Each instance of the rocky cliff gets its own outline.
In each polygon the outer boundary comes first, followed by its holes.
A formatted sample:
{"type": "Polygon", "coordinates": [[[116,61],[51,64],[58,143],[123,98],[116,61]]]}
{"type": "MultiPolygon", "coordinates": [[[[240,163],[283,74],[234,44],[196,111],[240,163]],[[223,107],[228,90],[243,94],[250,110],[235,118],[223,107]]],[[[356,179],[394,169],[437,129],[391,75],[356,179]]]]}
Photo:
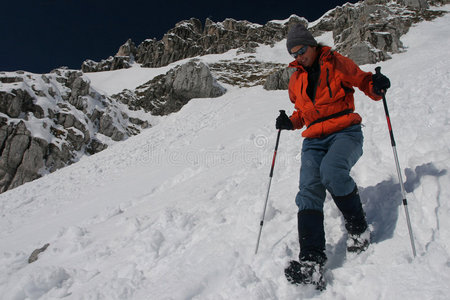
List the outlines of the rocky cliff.
{"type": "MultiPolygon", "coordinates": [[[[308,26],[308,20],[293,15],[283,23],[275,22],[269,22],[264,25],[255,24],[247,21],[239,21],[228,19],[217,23],[207,18],[204,25],[199,20],[194,18],[177,23],[174,28],[168,31],[161,40],[152,39],[146,40],[136,47],[130,39],[122,46],[116,55],[97,63],[90,60],[84,62],[81,69],[85,72],[110,70],[129,67],[131,63],[135,61],[145,67],[161,67],[182,59],[213,53],[218,54],[223,53],[231,49],[240,49],[245,52],[252,52],[260,44],[273,44],[284,39],[289,28],[293,24],[301,22],[308,26]]],[[[437,1],[415,0],[366,0],[353,4],[347,4],[330,11],[317,21],[313,23],[309,23],[309,27],[315,36],[331,31],[335,42],[336,50],[351,58],[359,64],[374,63],[389,59],[391,54],[405,50],[399,38],[407,32],[411,25],[422,20],[428,20],[443,14],[437,10],[429,10],[429,3],[433,5],[447,3],[448,0],[437,1]]]]}
{"type": "Polygon", "coordinates": [[[116,55],[98,63],[91,60],[85,61],[82,65],[82,70],[85,72],[112,70],[123,67],[127,67],[131,61],[135,61],[145,67],[161,67],[182,59],[209,54],[220,54],[232,49],[240,48],[244,51],[250,52],[260,44],[272,44],[285,38],[289,25],[302,21],[306,23],[305,19],[293,16],[284,25],[274,22],[269,22],[263,26],[246,21],[237,21],[233,19],[227,19],[222,22],[214,22],[208,18],[203,26],[200,20],[194,18],[177,23],[174,28],[170,29],[161,40],[149,39],[142,42],[139,46],[135,47],[133,42],[129,40],[123,45],[120,48],[116,55]],[[130,49],[128,55],[117,55],[124,53],[121,49],[130,49]]]}

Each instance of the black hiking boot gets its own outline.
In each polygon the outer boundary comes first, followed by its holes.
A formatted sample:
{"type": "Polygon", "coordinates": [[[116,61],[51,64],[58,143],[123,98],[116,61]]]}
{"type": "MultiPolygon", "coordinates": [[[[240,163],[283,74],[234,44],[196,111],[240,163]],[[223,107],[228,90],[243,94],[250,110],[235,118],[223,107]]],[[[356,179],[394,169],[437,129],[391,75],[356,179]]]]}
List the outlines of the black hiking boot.
{"type": "Polygon", "coordinates": [[[344,216],[345,224],[348,233],[347,246],[347,252],[360,253],[366,250],[370,244],[370,232],[362,206],[357,186],[351,194],[344,196],[336,196],[332,195],[337,206],[344,216]]]}
{"type": "Polygon", "coordinates": [[[300,285],[314,285],[317,290],[323,291],[326,287],[326,283],[323,276],[323,266],[317,262],[311,261],[299,261],[301,262],[294,261],[290,261],[289,266],[285,270],[285,275],[287,279],[291,284],[300,285]]]}
{"type": "Polygon", "coordinates": [[[285,270],[285,276],[290,283],[298,285],[303,284],[315,286],[317,290],[324,290],[326,285],[323,276],[323,266],[327,259],[325,253],[325,235],[323,221],[323,212],[315,210],[303,210],[298,212],[298,229],[300,249],[299,261],[290,261],[288,266],[285,270]]]}
{"type": "Polygon", "coordinates": [[[349,233],[348,235],[347,242],[347,251],[350,252],[359,254],[360,253],[364,251],[369,247],[370,243],[371,236],[369,228],[367,228],[363,233],[359,234],[353,234],[349,233]]]}

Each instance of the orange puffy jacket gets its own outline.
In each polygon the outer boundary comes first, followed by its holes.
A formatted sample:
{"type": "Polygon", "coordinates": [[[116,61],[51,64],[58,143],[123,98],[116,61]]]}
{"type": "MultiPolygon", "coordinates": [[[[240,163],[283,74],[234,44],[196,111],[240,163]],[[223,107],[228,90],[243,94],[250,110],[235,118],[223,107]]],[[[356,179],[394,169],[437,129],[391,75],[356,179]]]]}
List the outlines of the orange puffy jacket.
{"type": "Polygon", "coordinates": [[[295,104],[295,110],[290,118],[295,129],[299,129],[306,125],[307,129],[302,132],[302,136],[309,138],[323,137],[352,125],[361,123],[361,116],[353,112],[355,108],[353,95],[354,91],[353,87],[357,87],[373,100],[380,100],[382,97],[373,93],[372,73],[363,71],[350,59],[332,51],[330,47],[318,47],[319,55],[320,74],[317,84],[314,103],[307,94],[306,90],[308,85],[308,75],[304,68],[296,61],[291,62],[289,66],[297,69],[291,76],[288,89],[291,102],[295,104]]]}

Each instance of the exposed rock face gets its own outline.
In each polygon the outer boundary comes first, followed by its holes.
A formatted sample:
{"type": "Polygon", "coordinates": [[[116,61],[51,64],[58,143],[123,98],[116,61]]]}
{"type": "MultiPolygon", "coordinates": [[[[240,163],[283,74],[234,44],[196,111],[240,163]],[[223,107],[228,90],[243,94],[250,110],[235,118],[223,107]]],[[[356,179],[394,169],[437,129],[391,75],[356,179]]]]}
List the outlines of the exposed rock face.
{"type": "Polygon", "coordinates": [[[217,80],[232,85],[242,87],[249,87],[259,85],[263,85],[267,77],[276,70],[285,68],[284,64],[271,63],[258,61],[254,56],[249,56],[245,58],[235,59],[231,61],[223,60],[209,65],[211,71],[217,80]]]}
{"type": "Polygon", "coordinates": [[[274,72],[269,76],[268,76],[266,81],[264,85],[264,89],[269,90],[284,90],[288,89],[288,86],[291,75],[294,73],[295,69],[286,67],[274,72]]]}
{"type": "Polygon", "coordinates": [[[92,60],[87,60],[82,63],[81,70],[84,72],[96,72],[113,70],[120,69],[129,68],[134,61],[135,56],[137,52],[135,44],[129,39],[125,44],[121,46],[115,56],[111,56],[108,58],[100,62],[96,62],[92,60]]]}
{"type": "Polygon", "coordinates": [[[34,180],[39,177],[38,172],[43,166],[43,160],[46,154],[47,141],[32,137],[30,131],[28,131],[23,120],[17,124],[6,124],[6,119],[3,119],[0,129],[0,148],[1,152],[0,163],[0,192],[16,187],[28,181],[34,180]]]}
{"type": "MultiPolygon", "coordinates": [[[[160,67],[181,59],[202,55],[216,53],[223,53],[231,49],[241,48],[250,52],[259,44],[273,44],[283,39],[287,35],[288,26],[270,22],[263,26],[245,21],[237,21],[233,19],[227,19],[222,22],[216,23],[207,18],[203,31],[201,22],[197,19],[186,20],[179,23],[165,35],[161,41],[151,40],[144,41],[138,48],[137,57],[136,61],[146,67],[160,67]]],[[[287,23],[287,25],[300,22],[301,18],[297,17],[292,17],[287,23]]]]}
{"type": "Polygon", "coordinates": [[[107,148],[107,143],[99,141],[120,141],[131,135],[139,133],[141,129],[148,126],[148,122],[129,117],[118,105],[115,101],[98,93],[90,87],[89,81],[80,71],[59,69],[49,74],[40,75],[23,72],[0,73],[0,151],[0,193],[40,177],[45,173],[52,172],[76,161],[81,154],[93,154],[107,148]]]}
{"type": "Polygon", "coordinates": [[[96,72],[107,71],[111,70],[122,69],[131,67],[130,61],[131,61],[130,57],[124,56],[110,56],[109,58],[98,63],[92,60],[87,60],[82,64],[81,69],[84,72],[96,72]]]}
{"type": "Polygon", "coordinates": [[[354,60],[357,64],[370,64],[390,59],[390,54],[404,51],[404,47],[400,40],[401,36],[407,33],[412,24],[417,22],[434,18],[443,14],[443,12],[426,10],[429,8],[427,1],[423,0],[397,0],[396,2],[385,0],[367,0],[354,4],[346,4],[331,11],[321,19],[319,23],[311,28],[315,36],[327,31],[332,31],[335,44],[335,49],[342,54],[347,56],[354,60]]]}
{"type": "Polygon", "coordinates": [[[33,103],[33,99],[27,91],[21,90],[13,90],[12,93],[7,94],[0,92],[2,96],[2,100],[0,103],[0,111],[11,117],[17,118],[23,112],[32,112],[38,110],[33,103]]]}
{"type": "Polygon", "coordinates": [[[137,51],[136,47],[134,43],[130,38],[125,44],[120,47],[116,55],[114,56],[124,57],[122,56],[134,58],[134,56],[136,56],[137,51]]]}
{"type": "Polygon", "coordinates": [[[219,85],[213,77],[209,69],[205,64],[195,60],[191,60],[190,62],[172,69],[164,75],[158,76],[138,88],[134,92],[127,90],[113,97],[128,105],[133,109],[137,109],[142,108],[146,111],[150,112],[154,115],[165,115],[177,111],[189,101],[193,98],[206,98],[219,97],[225,93],[226,89],[219,85]]]}
{"type": "MultiPolygon", "coordinates": [[[[143,67],[161,67],[182,59],[208,54],[218,54],[223,53],[229,50],[238,48],[242,51],[251,53],[260,44],[273,44],[285,38],[289,26],[298,22],[302,22],[307,23],[306,19],[293,16],[283,25],[278,23],[270,22],[264,25],[260,25],[245,21],[237,21],[233,19],[226,19],[225,21],[216,23],[207,18],[204,29],[200,20],[194,18],[177,23],[174,28],[168,31],[161,40],[152,39],[148,39],[144,41],[136,48],[136,52],[129,50],[136,62],[142,64],[143,67]]],[[[99,63],[88,60],[83,63],[82,70],[86,72],[112,70],[119,68],[119,64],[113,65],[114,60],[123,56],[115,56],[99,63]]],[[[120,55],[127,52],[119,50],[120,55]]],[[[131,45],[130,39],[127,43],[131,45]]]]}
{"type": "MultiPolygon", "coordinates": [[[[300,22],[308,24],[307,20],[293,15],[288,21],[283,24],[272,22],[262,25],[229,19],[216,23],[209,19],[205,20],[204,29],[199,19],[191,19],[177,23],[161,40],[151,39],[146,40],[137,47],[130,40],[122,46],[117,55],[99,63],[89,61],[83,62],[82,70],[86,72],[110,70],[129,67],[129,62],[134,60],[144,67],[161,67],[182,59],[213,53],[218,54],[223,53],[231,49],[238,49],[247,53],[252,53],[259,44],[273,44],[285,39],[287,32],[291,25],[300,22]]],[[[316,24],[310,28],[314,35],[319,35],[327,31],[332,31],[337,51],[353,59],[359,64],[376,63],[390,58],[390,54],[403,51],[403,46],[399,38],[405,34],[413,23],[442,14],[442,12],[430,11],[428,1],[434,5],[448,2],[448,0],[398,0],[394,1],[382,0],[367,0],[352,4],[347,4],[330,11],[316,24]]]]}

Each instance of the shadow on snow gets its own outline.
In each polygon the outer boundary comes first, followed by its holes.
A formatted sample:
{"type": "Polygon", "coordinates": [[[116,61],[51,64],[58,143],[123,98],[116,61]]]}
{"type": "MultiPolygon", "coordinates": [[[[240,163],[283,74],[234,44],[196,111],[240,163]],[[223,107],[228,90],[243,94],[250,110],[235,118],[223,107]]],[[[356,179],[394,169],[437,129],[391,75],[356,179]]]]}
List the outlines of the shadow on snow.
{"type": "MultiPolygon", "coordinates": [[[[366,214],[368,223],[373,226],[372,237],[374,244],[393,237],[395,227],[398,217],[398,206],[402,206],[402,198],[400,184],[392,178],[373,186],[365,188],[360,188],[360,193],[362,201],[366,214]]],[[[406,193],[412,193],[420,184],[421,178],[425,176],[430,176],[439,177],[446,174],[448,170],[438,170],[431,162],[417,167],[413,170],[409,168],[405,169],[406,180],[404,183],[406,193]]]]}
{"type": "MultiPolygon", "coordinates": [[[[373,226],[372,239],[372,243],[378,243],[393,237],[396,224],[397,224],[399,210],[398,207],[402,205],[402,198],[400,185],[396,179],[393,178],[383,181],[374,186],[363,188],[359,186],[359,190],[364,210],[365,210],[368,223],[373,226]]],[[[406,180],[404,183],[406,193],[412,193],[421,183],[421,179],[425,176],[433,176],[437,178],[447,174],[447,170],[438,170],[433,163],[426,163],[415,168],[414,170],[409,168],[405,169],[406,180]]],[[[346,258],[346,235],[344,235],[335,246],[334,244],[328,253],[329,259],[329,268],[333,269],[337,267],[342,266],[346,258]]]]}

